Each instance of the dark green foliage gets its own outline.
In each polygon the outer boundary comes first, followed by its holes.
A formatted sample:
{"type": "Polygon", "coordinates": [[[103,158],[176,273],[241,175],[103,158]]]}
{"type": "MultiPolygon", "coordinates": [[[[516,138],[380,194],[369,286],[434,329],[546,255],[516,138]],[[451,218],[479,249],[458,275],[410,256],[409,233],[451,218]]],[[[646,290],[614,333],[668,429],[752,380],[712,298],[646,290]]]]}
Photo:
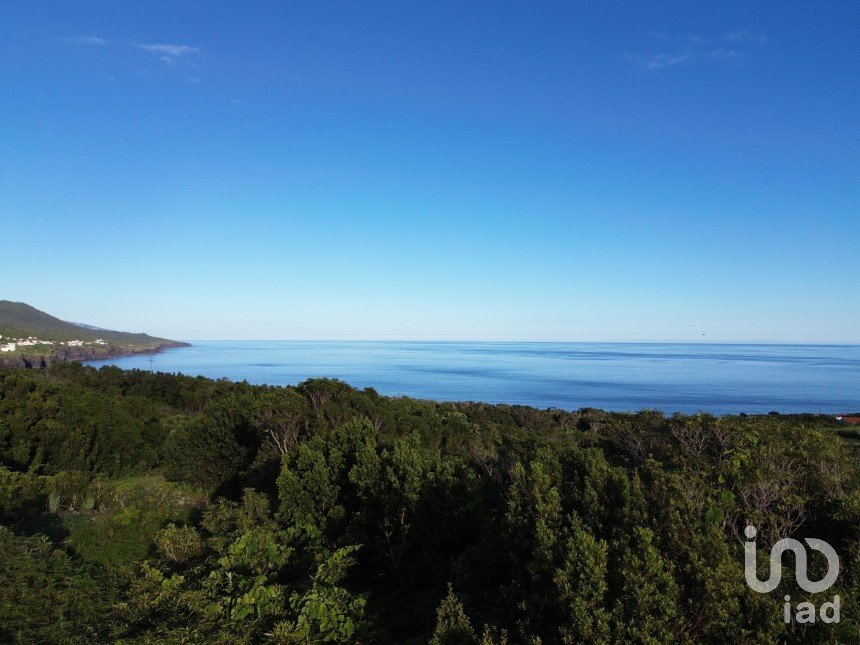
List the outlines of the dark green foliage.
{"type": "Polygon", "coordinates": [[[44,510],[48,496],[47,488],[48,484],[47,478],[34,475],[30,473],[18,472],[10,470],[4,466],[0,466],[0,518],[20,516],[44,510]]]}
{"type": "Polygon", "coordinates": [[[644,642],[665,643],[679,640],[681,623],[678,617],[679,590],[671,562],[666,559],[655,546],[653,533],[648,528],[634,527],[628,542],[620,553],[614,570],[617,597],[613,610],[613,622],[621,627],[619,637],[626,642],[644,642]]]}
{"type": "Polygon", "coordinates": [[[29,470],[49,474],[72,470],[116,476],[131,472],[146,472],[158,462],[158,451],[163,441],[161,426],[151,404],[138,405],[138,401],[124,401],[118,406],[115,398],[71,385],[60,386],[47,379],[34,378],[22,372],[0,370],[0,462],[18,470],[29,470]]]}
{"type": "Polygon", "coordinates": [[[166,439],[164,464],[165,474],[172,479],[185,481],[211,491],[228,484],[249,464],[259,446],[259,437],[252,432],[250,418],[251,402],[249,397],[234,395],[224,400],[218,401],[208,406],[201,415],[192,418],[174,428],[166,439]]]}
{"type": "MultiPolygon", "coordinates": [[[[581,412],[387,398],[328,379],[312,379],[295,388],[278,388],[62,363],[40,373],[0,371],[0,641],[43,642],[99,641],[233,643],[406,642],[473,643],[856,642],[860,637],[860,475],[856,448],[839,438],[832,420],[814,415],[727,417],[581,412]],[[742,530],[748,521],[757,524],[762,548],[781,537],[817,537],[829,541],[841,555],[842,573],[830,593],[842,598],[841,624],[787,625],[781,620],[781,595],[805,598],[788,574],[775,594],[756,594],[743,581],[742,530]]],[[[811,578],[821,577],[821,563],[813,559],[811,578]]]]}
{"type": "Polygon", "coordinates": [[[74,560],[43,537],[26,538],[15,535],[5,527],[0,526],[0,634],[0,642],[44,643],[55,642],[91,643],[103,639],[107,635],[111,617],[111,605],[118,593],[107,577],[74,560]]]}
{"type": "Polygon", "coordinates": [[[553,577],[562,616],[560,635],[564,642],[609,643],[610,629],[610,614],[606,608],[608,586],[606,578],[608,570],[608,548],[606,542],[598,539],[587,530],[575,513],[570,519],[560,565],[555,571],[553,577]]]}

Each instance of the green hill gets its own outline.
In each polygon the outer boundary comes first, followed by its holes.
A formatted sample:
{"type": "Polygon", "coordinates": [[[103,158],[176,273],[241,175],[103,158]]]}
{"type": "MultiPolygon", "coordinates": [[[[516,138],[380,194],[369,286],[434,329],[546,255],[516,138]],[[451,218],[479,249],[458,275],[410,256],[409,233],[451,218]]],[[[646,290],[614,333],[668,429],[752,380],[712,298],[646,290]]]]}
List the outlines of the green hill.
{"type": "Polygon", "coordinates": [[[35,345],[25,345],[0,353],[0,366],[9,364],[11,359],[19,357],[42,357],[48,362],[60,360],[76,360],[134,353],[158,351],[163,348],[181,346],[186,344],[141,333],[132,333],[108,330],[88,325],[66,322],[37,309],[25,303],[0,300],[0,347],[17,340],[33,337],[46,342],[35,345]],[[69,341],[81,341],[71,346],[69,341]]]}
{"type": "Polygon", "coordinates": [[[92,340],[101,339],[107,342],[124,343],[149,343],[168,340],[150,336],[143,333],[131,333],[105,330],[90,326],[66,322],[37,309],[25,303],[0,300],[0,334],[5,338],[23,338],[34,336],[43,339],[59,341],[78,340],[92,340]]]}

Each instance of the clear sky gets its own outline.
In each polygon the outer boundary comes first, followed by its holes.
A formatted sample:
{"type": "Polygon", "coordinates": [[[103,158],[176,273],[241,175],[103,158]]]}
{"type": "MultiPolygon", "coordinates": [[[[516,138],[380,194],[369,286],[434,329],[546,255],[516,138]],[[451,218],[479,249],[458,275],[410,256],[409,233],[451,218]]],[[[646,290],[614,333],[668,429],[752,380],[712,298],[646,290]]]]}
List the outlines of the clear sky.
{"type": "Polygon", "coordinates": [[[24,301],[67,320],[179,338],[633,340],[736,340],[860,342],[860,4],[853,2],[211,2],[42,2],[0,1],[0,298],[24,301]]]}

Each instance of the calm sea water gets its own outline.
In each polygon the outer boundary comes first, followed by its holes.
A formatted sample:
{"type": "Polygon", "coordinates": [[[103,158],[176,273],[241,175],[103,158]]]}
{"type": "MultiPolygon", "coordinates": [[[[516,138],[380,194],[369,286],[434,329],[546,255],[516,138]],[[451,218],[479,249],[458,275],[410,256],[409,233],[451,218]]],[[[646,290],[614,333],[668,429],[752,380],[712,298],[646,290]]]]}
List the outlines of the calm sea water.
{"type": "Polygon", "coordinates": [[[151,358],[153,370],[276,385],[296,384],[310,377],[335,377],[359,388],[372,387],[382,394],[450,401],[465,400],[575,409],[586,406],[621,411],[655,408],[665,412],[760,413],[771,411],[836,413],[860,411],[860,346],[717,344],[599,343],[229,341],[194,341],[192,347],[168,350],[154,356],[133,356],[88,363],[95,366],[110,364],[125,368],[149,369],[151,358]]]}

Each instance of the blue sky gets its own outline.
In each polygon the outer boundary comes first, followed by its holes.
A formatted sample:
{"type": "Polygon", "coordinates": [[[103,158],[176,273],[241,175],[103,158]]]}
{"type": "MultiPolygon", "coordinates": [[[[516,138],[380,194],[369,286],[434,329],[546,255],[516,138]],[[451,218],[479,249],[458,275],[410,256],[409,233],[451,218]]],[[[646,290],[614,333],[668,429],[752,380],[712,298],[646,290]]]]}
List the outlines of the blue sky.
{"type": "Polygon", "coordinates": [[[432,2],[198,3],[0,2],[0,298],[22,300],[66,319],[178,338],[638,340],[735,340],[860,342],[860,155],[858,9],[857,2],[582,2],[564,3],[432,2]]]}

